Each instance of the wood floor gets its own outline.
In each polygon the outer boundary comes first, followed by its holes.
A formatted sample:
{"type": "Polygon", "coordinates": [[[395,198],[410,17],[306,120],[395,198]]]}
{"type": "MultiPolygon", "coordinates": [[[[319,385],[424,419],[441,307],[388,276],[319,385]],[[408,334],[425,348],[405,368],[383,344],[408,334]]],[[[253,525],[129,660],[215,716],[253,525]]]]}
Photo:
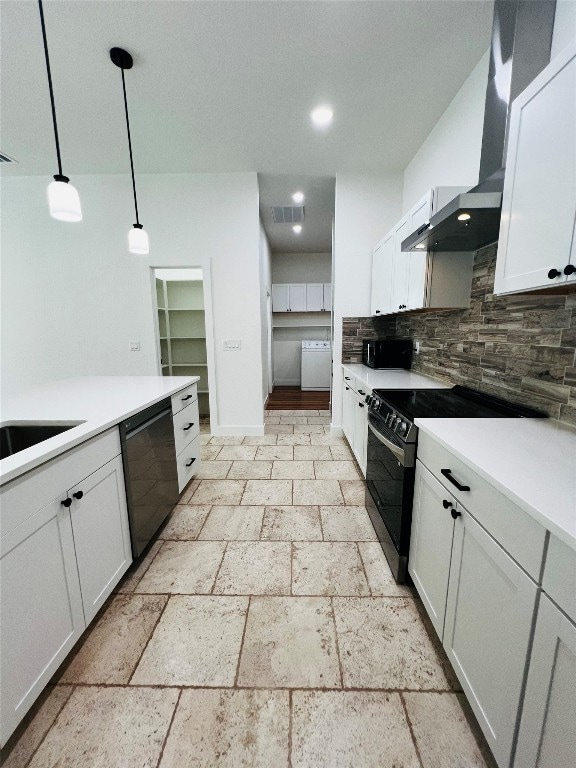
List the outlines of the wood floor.
{"type": "Polygon", "coordinates": [[[269,397],[266,406],[266,410],[329,410],[330,391],[302,391],[299,387],[293,386],[284,386],[282,387],[275,387],[269,397]]]}

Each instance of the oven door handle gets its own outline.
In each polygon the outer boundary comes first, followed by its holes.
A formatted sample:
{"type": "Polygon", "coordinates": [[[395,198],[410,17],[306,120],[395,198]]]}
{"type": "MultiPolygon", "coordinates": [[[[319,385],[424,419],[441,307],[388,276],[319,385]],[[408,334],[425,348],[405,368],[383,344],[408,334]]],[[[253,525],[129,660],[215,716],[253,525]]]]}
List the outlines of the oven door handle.
{"type": "Polygon", "coordinates": [[[370,422],[368,422],[368,426],[371,431],[380,442],[386,446],[404,467],[405,462],[406,454],[404,450],[397,446],[389,440],[383,435],[374,428],[370,422]]]}

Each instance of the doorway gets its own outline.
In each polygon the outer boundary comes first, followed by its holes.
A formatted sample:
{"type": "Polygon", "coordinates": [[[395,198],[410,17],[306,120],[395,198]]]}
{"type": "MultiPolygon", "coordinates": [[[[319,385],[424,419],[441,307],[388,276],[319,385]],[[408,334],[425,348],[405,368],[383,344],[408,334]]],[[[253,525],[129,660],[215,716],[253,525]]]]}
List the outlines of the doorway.
{"type": "Polygon", "coordinates": [[[159,370],[163,376],[198,376],[200,379],[197,386],[199,410],[201,417],[208,421],[210,414],[208,362],[206,335],[205,288],[203,270],[199,268],[182,269],[178,268],[153,269],[156,301],[155,311],[158,361],[159,370]]]}

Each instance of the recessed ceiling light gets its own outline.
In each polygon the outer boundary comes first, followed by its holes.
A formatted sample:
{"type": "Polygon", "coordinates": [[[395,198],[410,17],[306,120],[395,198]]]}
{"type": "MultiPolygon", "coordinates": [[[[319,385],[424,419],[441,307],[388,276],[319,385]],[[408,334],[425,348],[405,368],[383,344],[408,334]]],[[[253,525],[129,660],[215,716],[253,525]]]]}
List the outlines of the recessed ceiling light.
{"type": "Polygon", "coordinates": [[[304,199],[304,193],[300,191],[296,191],[292,196],[293,201],[298,204],[299,204],[303,203],[304,199]]]}
{"type": "Polygon", "coordinates": [[[302,230],[302,225],[298,224],[296,224],[292,226],[294,233],[299,234],[302,230]]]}
{"type": "Polygon", "coordinates": [[[320,105],[311,112],[311,118],[314,125],[319,128],[326,128],[330,126],[333,120],[333,112],[332,108],[326,105],[320,105]]]}
{"type": "Polygon", "coordinates": [[[466,221],[470,219],[471,217],[472,216],[468,213],[462,213],[456,218],[461,221],[466,221]]]}
{"type": "Polygon", "coordinates": [[[423,243],[419,243],[414,247],[417,249],[423,249],[425,248],[425,244],[423,243]]]}

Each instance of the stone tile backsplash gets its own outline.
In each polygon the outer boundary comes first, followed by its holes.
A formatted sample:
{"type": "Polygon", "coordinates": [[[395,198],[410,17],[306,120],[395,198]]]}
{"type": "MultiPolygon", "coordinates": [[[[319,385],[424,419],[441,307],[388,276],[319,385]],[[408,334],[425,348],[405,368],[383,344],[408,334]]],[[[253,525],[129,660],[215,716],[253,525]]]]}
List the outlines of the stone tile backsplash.
{"type": "Polygon", "coordinates": [[[343,362],[361,362],[362,338],[409,338],[420,342],[420,354],[414,356],[412,370],[455,384],[462,384],[484,392],[545,411],[553,418],[576,426],[576,294],[524,294],[502,297],[493,295],[496,254],[496,246],[492,245],[476,252],[469,309],[427,311],[382,317],[343,318],[343,362]]]}

